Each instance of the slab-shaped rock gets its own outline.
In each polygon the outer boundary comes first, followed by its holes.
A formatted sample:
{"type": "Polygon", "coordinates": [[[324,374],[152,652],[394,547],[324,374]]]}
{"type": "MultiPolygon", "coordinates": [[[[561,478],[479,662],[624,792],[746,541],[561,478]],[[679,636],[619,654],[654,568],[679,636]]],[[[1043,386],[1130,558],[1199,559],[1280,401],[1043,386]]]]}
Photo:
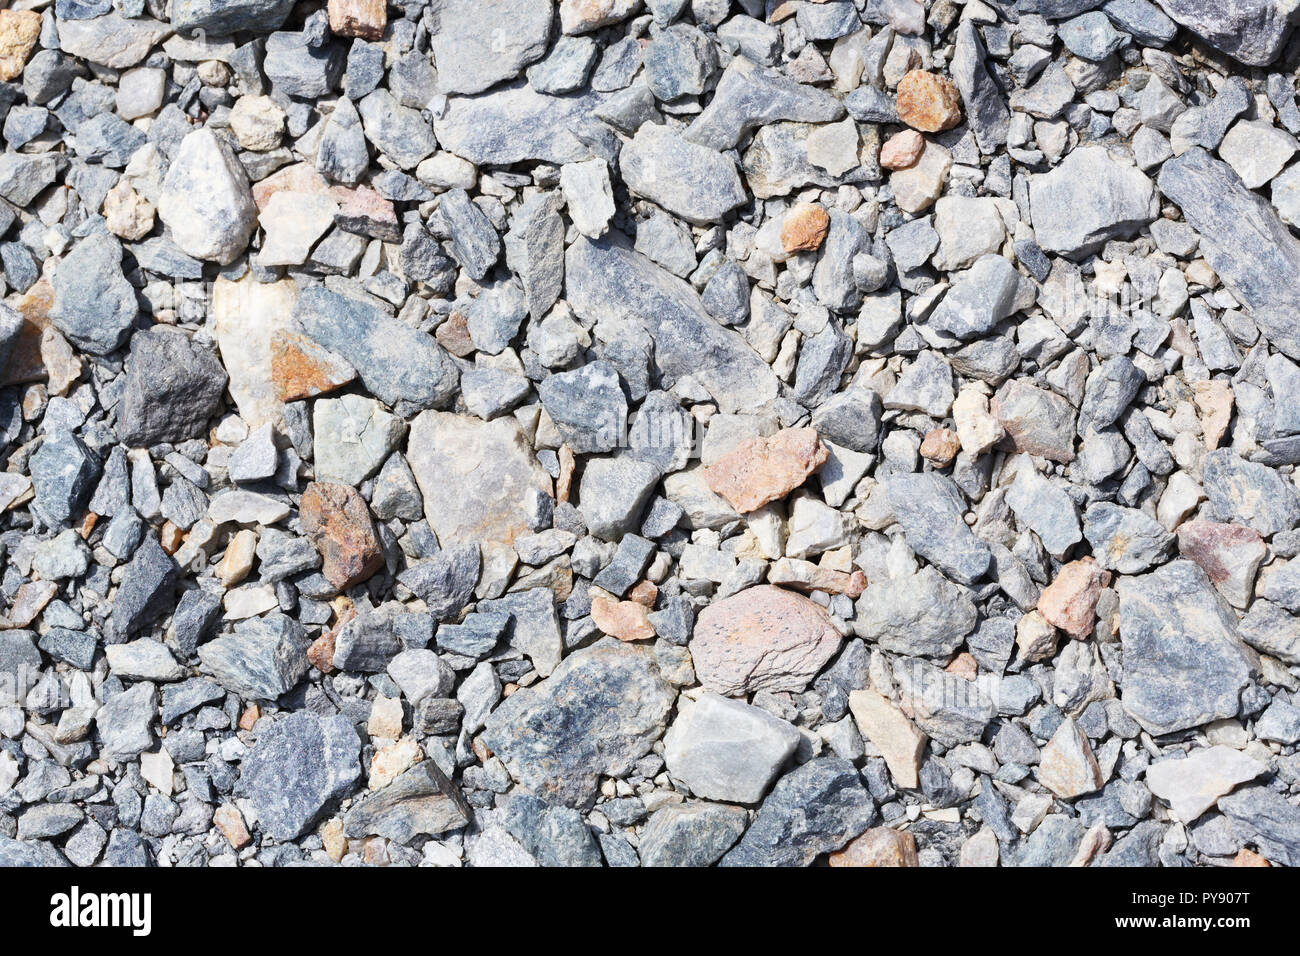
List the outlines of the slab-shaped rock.
{"type": "Polygon", "coordinates": [[[760,807],[758,815],[738,844],[722,860],[722,866],[809,866],[819,854],[837,850],[864,831],[876,816],[874,802],[853,765],[837,756],[821,756],[807,763],[783,777],[760,807]]]}
{"type": "Polygon", "coordinates": [[[574,311],[585,320],[642,329],[654,341],[654,362],[666,390],[688,376],[709,392],[724,413],[754,409],[777,396],[776,375],[738,333],[721,325],[708,314],[693,287],[634,250],[623,235],[611,232],[596,242],[582,238],[571,245],[566,256],[566,296],[574,311]]]}
{"type": "Polygon", "coordinates": [[[596,796],[600,776],[620,777],[630,772],[635,762],[647,753],[663,732],[677,692],[660,676],[652,651],[607,639],[568,656],[549,678],[510,696],[489,716],[482,738],[520,784],[536,793],[579,808],[589,805],[596,796]]]}
{"type": "Polygon", "coordinates": [[[1221,521],[1234,521],[1247,525],[1265,537],[1293,528],[1300,519],[1300,497],[1293,482],[1263,464],[1244,460],[1228,449],[1218,449],[1207,455],[1202,466],[1202,482],[1208,501],[1205,511],[1206,516],[1221,521]]]}
{"type": "Polygon", "coordinates": [[[421,408],[442,407],[456,394],[458,372],[455,364],[434,338],[387,314],[375,305],[318,287],[303,290],[295,306],[293,317],[305,333],[322,346],[342,356],[354,367],[365,386],[374,395],[390,406],[404,399],[421,408]]]}
{"type": "Polygon", "coordinates": [[[1200,252],[1235,298],[1249,309],[1256,322],[1277,348],[1293,357],[1300,357],[1300,289],[1286,278],[1300,270],[1300,244],[1264,198],[1248,190],[1231,167],[1197,146],[1163,164],[1157,181],[1161,192],[1181,208],[1184,219],[1201,235],[1200,252]]]}
{"type": "Polygon", "coordinates": [[[666,734],[664,756],[669,773],[688,787],[697,796],[710,799],[747,803],[759,802],[786,761],[792,756],[799,741],[799,732],[794,726],[757,707],[706,692],[691,706],[682,710],[666,734]]]}
{"type": "Polygon", "coordinates": [[[1083,533],[1092,546],[1099,567],[1125,574],[1137,574],[1162,561],[1172,550],[1175,538],[1152,518],[1137,509],[1127,508],[1108,502],[1096,502],[1085,514],[1083,533]]]}
{"type": "Polygon", "coordinates": [[[248,700],[275,700],[296,686],[311,666],[306,654],[307,644],[299,625],[281,616],[242,622],[234,633],[221,636],[199,646],[198,655],[204,667],[223,688],[248,700]]]}
{"type": "Polygon", "coordinates": [[[1165,12],[1176,22],[1217,49],[1250,66],[1264,66],[1277,58],[1291,31],[1292,21],[1288,4],[1265,0],[1219,0],[1213,3],[1204,3],[1197,0],[1157,0],[1165,12]]]}
{"type": "Polygon", "coordinates": [[[743,56],[737,56],[726,68],[714,91],[712,100],[682,136],[688,141],[717,150],[734,148],[749,130],[777,121],[794,121],[810,123],[824,123],[838,120],[845,114],[843,105],[827,92],[802,84],[778,71],[758,65],[743,56]]]}
{"type": "Polygon", "coordinates": [[[812,428],[783,429],[770,437],[758,436],[742,442],[716,462],[705,468],[704,477],[710,489],[724,498],[739,512],[746,513],[754,511],[773,501],[783,498],[800,485],[826,461],[829,453],[812,428]]]}
{"type": "Polygon", "coordinates": [[[801,692],[841,646],[841,637],[826,611],[810,599],[780,588],[760,584],[706,607],[698,616],[690,646],[697,675],[704,686],[728,697],[757,690],[801,692]]]}
{"type": "Polygon", "coordinates": [[[638,849],[641,863],[645,867],[703,867],[712,865],[740,838],[748,824],[748,815],[743,808],[697,801],[689,801],[684,803],[667,805],[654,813],[642,833],[638,849]]]}
{"type": "Polygon", "coordinates": [[[1240,524],[1212,522],[1198,519],[1182,523],[1176,530],[1180,554],[1198,564],[1234,608],[1244,608],[1248,606],[1253,595],[1255,576],[1267,553],[1267,548],[1261,535],[1253,529],[1240,524]]]}
{"type": "Polygon", "coordinates": [[[1231,820],[1234,831],[1240,840],[1255,844],[1264,856],[1271,860],[1290,867],[1300,865],[1300,809],[1279,793],[1263,786],[1252,786],[1220,798],[1219,809],[1231,820]]]}
{"type": "Polygon", "coordinates": [[[562,97],[543,95],[525,83],[518,83],[477,95],[451,97],[443,114],[433,122],[438,141],[447,150],[477,165],[506,165],[527,161],[540,161],[560,165],[590,158],[591,151],[578,134],[589,133],[599,137],[598,123],[590,114],[601,101],[601,97],[591,93],[562,97]]]}
{"type": "Polygon", "coordinates": [[[1067,464],[1075,458],[1074,443],[1076,428],[1077,412],[1067,399],[1045,389],[1039,388],[1022,379],[1012,379],[998,392],[991,404],[991,411],[1019,451],[1067,464]]]}
{"type": "Polygon", "coordinates": [[[919,787],[919,772],[927,738],[895,704],[873,689],[853,690],[848,696],[848,706],[862,735],[879,749],[897,785],[906,788],[919,787]]]}
{"type": "Polygon", "coordinates": [[[279,421],[283,413],[283,404],[273,387],[278,378],[273,373],[271,344],[278,331],[288,328],[298,293],[297,284],[291,278],[269,283],[259,282],[251,272],[237,282],[218,277],[213,285],[210,313],[222,360],[229,375],[229,389],[241,416],[250,428],[279,421]]]}
{"type": "Polygon", "coordinates": [[[1267,771],[1267,766],[1242,752],[1226,746],[1219,745],[1195,750],[1184,759],[1165,759],[1151,764],[1145,773],[1146,784],[1153,794],[1168,803],[1177,819],[1190,824],[1215,805],[1218,800],[1239,785],[1254,779],[1267,771]]]}
{"type": "Polygon", "coordinates": [[[1151,734],[1163,734],[1198,726],[1218,718],[1236,716],[1240,706],[1240,695],[1252,676],[1247,650],[1237,636],[1235,615],[1214,589],[1207,575],[1192,562],[1179,560],[1141,576],[1121,578],[1116,587],[1120,596],[1120,632],[1124,657],[1121,697],[1126,710],[1151,734]]]}
{"type": "Polygon", "coordinates": [[[436,61],[441,91],[445,93],[478,93],[502,81],[517,76],[525,66],[539,59],[545,54],[550,36],[553,10],[550,0],[455,0],[442,5],[438,30],[430,39],[431,51],[436,61]]]}
{"type": "Polygon", "coordinates": [[[421,761],[380,790],[367,795],[352,806],[343,817],[344,834],[356,838],[378,835],[404,844],[421,835],[435,836],[465,826],[469,821],[469,815],[458,799],[454,786],[431,759],[421,761]]]}
{"type": "Polygon", "coordinates": [[[746,202],[748,198],[734,161],[720,152],[688,141],[664,126],[646,123],[620,152],[621,172],[629,189],[659,205],[669,212],[696,225],[709,225],[722,219],[727,213],[746,202]]]}
{"type": "Polygon", "coordinates": [[[1151,180],[1133,164],[1114,159],[1103,146],[1078,147],[1050,172],[1031,176],[1029,191],[1036,241],[1043,250],[1071,256],[1083,255],[1096,250],[1108,239],[1131,236],[1156,216],[1153,202],[1154,187],[1151,180]]]}
{"type": "Polygon", "coordinates": [[[226,36],[238,31],[265,33],[280,29],[293,6],[293,0],[175,0],[170,9],[171,23],[176,30],[187,32],[201,30],[216,36],[226,36]]]}
{"type": "Polygon", "coordinates": [[[330,802],[351,793],[360,777],[360,740],[350,720],[343,716],[321,718],[305,713],[295,713],[273,720],[266,720],[257,727],[257,740],[241,763],[237,792],[250,800],[256,808],[259,826],[278,841],[297,839],[315,821],[330,802]]]}
{"type": "Polygon", "coordinates": [[[551,479],[538,464],[523,433],[515,419],[497,419],[490,422],[443,412],[429,411],[420,414],[411,424],[407,457],[423,497],[426,518],[443,546],[472,543],[510,545],[517,535],[529,533],[525,506],[529,488],[551,494],[551,479]]]}
{"type": "Polygon", "coordinates": [[[60,264],[53,278],[54,302],[50,317],[55,326],[78,348],[96,355],[106,355],[126,342],[138,310],[135,291],[122,273],[122,248],[118,240],[104,233],[95,233],[77,243],[60,264]]]}

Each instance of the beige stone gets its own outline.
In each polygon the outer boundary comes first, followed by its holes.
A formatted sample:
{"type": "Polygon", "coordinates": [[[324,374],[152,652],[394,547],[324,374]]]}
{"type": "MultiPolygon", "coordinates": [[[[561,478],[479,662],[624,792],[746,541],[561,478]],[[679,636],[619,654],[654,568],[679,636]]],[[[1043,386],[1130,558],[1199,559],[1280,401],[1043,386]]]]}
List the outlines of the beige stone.
{"type": "Polygon", "coordinates": [[[952,162],[951,151],[935,143],[927,141],[920,157],[915,164],[905,169],[893,171],[890,177],[890,184],[898,207],[909,214],[918,214],[931,206],[941,196],[952,162]]]}
{"type": "Polygon", "coordinates": [[[897,785],[912,790],[919,786],[919,771],[927,737],[896,705],[874,690],[863,689],[851,692],[849,696],[849,708],[861,733],[879,749],[897,785]]]}
{"type": "Polygon", "coordinates": [[[648,610],[645,605],[634,601],[620,601],[597,595],[592,598],[591,605],[592,620],[603,633],[628,642],[653,639],[656,633],[648,618],[648,610]]]}
{"type": "Polygon", "coordinates": [[[237,807],[232,804],[223,804],[213,814],[213,823],[222,834],[233,849],[239,850],[251,842],[251,836],[247,829],[243,816],[237,807]]]}
{"type": "Polygon", "coordinates": [[[403,726],[403,707],[400,699],[381,696],[376,697],[372,704],[366,732],[372,737],[390,740],[395,740],[401,737],[403,726]]]}
{"type": "Polygon", "coordinates": [[[1234,399],[1231,388],[1227,382],[1215,379],[1198,381],[1193,384],[1195,406],[1200,414],[1203,437],[1207,449],[1212,451],[1217,448],[1225,433],[1231,418],[1234,399]]]}
{"type": "Polygon", "coordinates": [[[1054,581],[1040,593],[1037,609],[1047,622],[1077,639],[1083,639],[1091,633],[1095,620],[1095,609],[1101,590],[1110,584],[1111,574],[1098,567],[1092,557],[1087,556],[1063,566],[1054,581]]]}
{"type": "Polygon", "coordinates": [[[285,111],[268,96],[260,95],[247,95],[239,98],[230,112],[229,122],[231,130],[242,147],[255,151],[269,151],[279,146],[284,133],[286,117],[285,111]]]}
{"type": "Polygon", "coordinates": [[[154,225],[156,212],[154,205],[139,195],[124,177],[107,193],[103,205],[103,210],[108,231],[122,238],[133,241],[141,239],[151,231],[154,225]]]}
{"type": "Polygon", "coordinates": [[[1069,799],[1096,791],[1103,785],[1104,779],[1087,737],[1072,718],[1066,717],[1058,727],[1054,735],[1042,749],[1037,774],[1039,782],[1061,798],[1069,799]]]}
{"type": "Polygon", "coordinates": [[[892,136],[882,145],[879,156],[879,162],[882,168],[893,170],[907,169],[916,164],[925,148],[925,138],[916,130],[904,130],[892,136]]]}
{"type": "Polygon", "coordinates": [[[1231,747],[1218,745],[1196,750],[1185,758],[1160,760],[1150,765],[1146,772],[1146,784],[1153,794],[1168,804],[1173,815],[1183,823],[1192,823],[1240,784],[1252,780],[1269,770],[1266,765],[1231,747]]]}
{"type": "Polygon", "coordinates": [[[712,491],[725,499],[740,513],[752,512],[766,504],[784,497],[797,488],[827,460],[829,453],[814,430],[810,428],[783,429],[770,437],[758,436],[745,441],[704,470],[705,482],[712,491]]]}
{"type": "Polygon", "coordinates": [[[40,34],[42,20],[40,13],[32,10],[6,10],[0,10],[0,81],[7,82],[19,78],[40,34]]]}
{"type": "Polygon", "coordinates": [[[228,545],[222,559],[219,563],[216,572],[223,585],[228,588],[236,586],[246,578],[252,569],[257,541],[257,534],[250,529],[243,529],[235,534],[228,545]]]}

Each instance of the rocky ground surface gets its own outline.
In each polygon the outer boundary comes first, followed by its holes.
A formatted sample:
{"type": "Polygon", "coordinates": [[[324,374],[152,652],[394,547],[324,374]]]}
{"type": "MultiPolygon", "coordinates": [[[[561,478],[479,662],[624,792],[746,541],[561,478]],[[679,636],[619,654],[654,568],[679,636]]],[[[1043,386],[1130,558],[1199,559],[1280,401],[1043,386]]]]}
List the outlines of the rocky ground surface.
{"type": "Polygon", "coordinates": [[[1289,4],[1262,0],[408,0],[16,0],[0,11],[0,462],[0,863],[211,865],[1288,865],[1300,862],[1300,366],[1300,124],[1289,4]]]}

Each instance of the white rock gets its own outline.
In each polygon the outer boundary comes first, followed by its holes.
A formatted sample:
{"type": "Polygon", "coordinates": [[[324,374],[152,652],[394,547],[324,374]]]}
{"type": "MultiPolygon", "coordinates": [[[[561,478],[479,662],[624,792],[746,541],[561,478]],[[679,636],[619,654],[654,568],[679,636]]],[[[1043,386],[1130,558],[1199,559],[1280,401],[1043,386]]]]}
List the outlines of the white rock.
{"type": "Polygon", "coordinates": [[[670,775],[688,786],[695,795],[711,799],[752,803],[759,801],[785,762],[792,756],[799,741],[799,732],[794,726],[756,707],[706,691],[695,703],[681,712],[665,736],[664,758],[670,775]]]}
{"type": "Polygon", "coordinates": [[[257,213],[244,168],[213,131],[205,127],[191,132],[183,139],[167,173],[158,205],[158,213],[171,232],[173,239],[182,250],[193,257],[228,265],[246,249],[256,223],[257,213]]]}
{"type": "Polygon", "coordinates": [[[311,194],[280,190],[272,196],[259,216],[259,221],[266,234],[257,260],[264,266],[299,265],[306,262],[314,245],[333,225],[338,205],[328,194],[311,194]]]}
{"type": "Polygon", "coordinates": [[[600,159],[593,159],[579,163],[564,164],[560,171],[560,183],[568,208],[569,215],[577,229],[588,238],[598,238],[606,233],[615,208],[607,163],[600,159]]]}
{"type": "Polygon", "coordinates": [[[1146,783],[1153,794],[1168,803],[1173,814],[1184,823],[1192,823],[1236,786],[1267,772],[1268,767],[1237,750],[1226,746],[1217,745],[1195,751],[1186,758],[1157,761],[1146,770],[1146,783]]]}
{"type": "Polygon", "coordinates": [[[1296,139],[1267,120],[1240,120],[1228,131],[1219,147],[1219,156],[1236,171],[1247,187],[1254,189],[1265,185],[1279,173],[1298,148],[1296,139]]]}

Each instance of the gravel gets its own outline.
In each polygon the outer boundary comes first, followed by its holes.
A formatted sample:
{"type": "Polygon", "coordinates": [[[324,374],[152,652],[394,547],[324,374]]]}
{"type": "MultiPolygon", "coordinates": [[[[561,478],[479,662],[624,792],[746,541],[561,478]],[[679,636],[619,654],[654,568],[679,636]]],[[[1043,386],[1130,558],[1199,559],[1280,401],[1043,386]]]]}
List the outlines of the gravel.
{"type": "Polygon", "coordinates": [[[1283,4],[1064,0],[802,2],[641,0],[154,1],[19,5],[0,17],[0,865],[1210,866],[1300,863],[1300,371],[1300,151],[1291,23],[1283,4]]]}

